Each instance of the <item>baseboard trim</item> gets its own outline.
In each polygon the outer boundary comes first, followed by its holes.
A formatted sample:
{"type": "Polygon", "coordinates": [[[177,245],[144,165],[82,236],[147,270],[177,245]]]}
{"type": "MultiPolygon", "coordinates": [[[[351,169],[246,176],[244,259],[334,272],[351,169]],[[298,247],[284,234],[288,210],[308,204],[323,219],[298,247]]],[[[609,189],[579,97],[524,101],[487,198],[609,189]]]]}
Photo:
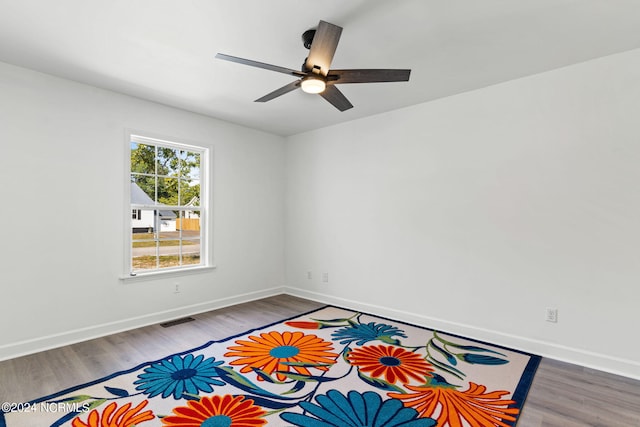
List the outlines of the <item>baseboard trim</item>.
{"type": "Polygon", "coordinates": [[[147,326],[230,306],[286,293],[284,287],[276,287],[268,289],[246,293],[154,313],[150,314],[73,330],[8,344],[0,345],[0,361],[6,360],[81,342],[147,326]]]}
{"type": "Polygon", "coordinates": [[[11,359],[109,335],[201,313],[282,294],[286,294],[319,302],[371,313],[431,328],[445,331],[517,349],[550,358],[622,376],[640,380],[640,363],[635,361],[583,350],[544,341],[530,339],[459,323],[356,301],[321,293],[290,287],[275,287],[268,289],[241,294],[146,315],[50,335],[8,344],[0,345],[0,361],[11,359]]]}
{"type": "Polygon", "coordinates": [[[573,364],[635,379],[640,380],[640,362],[583,350],[544,341],[525,338],[487,329],[480,328],[470,325],[453,322],[413,313],[360,302],[330,295],[291,287],[285,287],[284,292],[289,295],[360,311],[367,312],[429,328],[436,329],[508,347],[573,364]]]}

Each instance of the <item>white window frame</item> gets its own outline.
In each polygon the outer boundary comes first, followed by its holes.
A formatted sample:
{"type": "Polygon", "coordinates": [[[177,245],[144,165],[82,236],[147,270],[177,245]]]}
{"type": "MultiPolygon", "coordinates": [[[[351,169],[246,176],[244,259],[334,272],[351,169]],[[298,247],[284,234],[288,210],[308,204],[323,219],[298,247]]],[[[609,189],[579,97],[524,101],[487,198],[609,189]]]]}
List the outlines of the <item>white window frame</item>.
{"type": "MultiPolygon", "coordinates": [[[[213,163],[211,159],[212,149],[202,144],[197,144],[186,142],[182,139],[176,138],[158,137],[147,132],[127,131],[125,142],[125,205],[124,209],[127,213],[125,217],[124,231],[125,245],[124,273],[121,279],[125,281],[163,276],[172,276],[190,274],[205,271],[214,268],[212,247],[209,235],[211,212],[210,193],[211,189],[210,168],[213,163]],[[183,149],[200,153],[200,202],[199,206],[200,214],[200,264],[187,265],[146,270],[133,272],[132,259],[132,210],[141,208],[143,206],[133,206],[131,202],[131,142],[149,145],[153,145],[171,148],[183,149]]],[[[174,206],[154,204],[143,208],[163,210],[175,210],[174,206]]],[[[186,209],[182,205],[180,209],[186,209]]]]}

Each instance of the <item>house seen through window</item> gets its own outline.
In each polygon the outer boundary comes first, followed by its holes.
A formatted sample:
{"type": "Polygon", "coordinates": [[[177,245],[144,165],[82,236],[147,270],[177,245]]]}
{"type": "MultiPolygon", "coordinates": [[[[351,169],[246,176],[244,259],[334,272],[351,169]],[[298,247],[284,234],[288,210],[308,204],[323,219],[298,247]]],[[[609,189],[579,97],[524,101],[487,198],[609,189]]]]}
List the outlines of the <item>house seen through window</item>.
{"type": "Polygon", "coordinates": [[[140,273],[182,269],[206,265],[206,244],[205,233],[207,212],[204,200],[207,150],[203,148],[133,135],[130,139],[130,271],[133,276],[140,273]]]}

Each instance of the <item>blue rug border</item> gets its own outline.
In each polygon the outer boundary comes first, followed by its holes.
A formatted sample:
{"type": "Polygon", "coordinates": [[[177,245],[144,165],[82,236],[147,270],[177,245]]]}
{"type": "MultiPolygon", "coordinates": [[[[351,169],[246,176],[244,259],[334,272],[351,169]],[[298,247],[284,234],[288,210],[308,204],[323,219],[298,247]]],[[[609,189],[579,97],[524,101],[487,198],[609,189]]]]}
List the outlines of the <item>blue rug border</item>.
{"type": "Polygon", "coordinates": [[[530,359],[513,394],[511,398],[517,402],[522,402],[518,405],[511,405],[508,407],[518,408],[519,412],[515,422],[506,422],[507,425],[515,426],[522,414],[522,410],[532,384],[536,372],[543,357],[536,355],[531,355],[530,359]]]}
{"type": "MultiPolygon", "coordinates": [[[[515,426],[519,418],[534,377],[542,357],[537,355],[516,349],[452,333],[442,330],[432,328],[363,311],[331,304],[325,304],[324,306],[256,327],[220,340],[211,340],[200,346],[168,355],[160,359],[144,362],[132,368],[115,372],[101,378],[74,386],[27,402],[32,405],[58,397],[86,387],[91,386],[109,380],[118,376],[131,373],[151,364],[160,362],[169,358],[201,350],[217,343],[223,343],[258,330],[270,327],[302,316],[306,316],[327,308],[335,308],[354,312],[392,322],[431,331],[441,332],[453,337],[469,340],[522,354],[531,357],[511,398],[520,404],[509,405],[520,410],[515,422],[505,422],[509,425],[515,426]]],[[[5,413],[0,410],[0,427],[6,427],[5,413]]]]}

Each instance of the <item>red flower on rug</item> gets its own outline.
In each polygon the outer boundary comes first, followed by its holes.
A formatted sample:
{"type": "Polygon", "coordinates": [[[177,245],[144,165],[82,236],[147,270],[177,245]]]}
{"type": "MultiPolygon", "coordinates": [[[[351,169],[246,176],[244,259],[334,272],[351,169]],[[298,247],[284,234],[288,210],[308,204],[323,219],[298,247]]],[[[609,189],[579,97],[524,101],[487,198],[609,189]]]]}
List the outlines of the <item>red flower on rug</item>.
{"type": "Polygon", "coordinates": [[[268,422],[262,417],[268,413],[259,406],[254,405],[254,401],[250,399],[245,399],[244,396],[221,395],[215,395],[210,397],[204,397],[199,401],[191,400],[187,402],[187,406],[176,407],[173,410],[174,415],[170,415],[163,418],[162,421],[164,427],[186,427],[209,426],[241,426],[246,427],[263,426],[268,422]]]}
{"type": "Polygon", "coordinates": [[[517,403],[513,400],[501,399],[504,395],[510,393],[506,391],[496,391],[487,393],[485,386],[470,382],[467,390],[463,391],[456,390],[452,385],[435,383],[419,386],[405,385],[405,387],[415,393],[387,393],[389,397],[402,400],[405,407],[411,407],[417,410],[422,417],[431,417],[440,407],[440,413],[437,419],[438,426],[448,426],[457,427],[463,425],[462,419],[474,426],[495,426],[506,427],[510,425],[502,421],[512,422],[517,419],[513,416],[519,413],[518,408],[511,408],[507,406],[517,403]]]}
{"type": "MultiPolygon", "coordinates": [[[[278,380],[283,381],[288,378],[281,372],[290,372],[292,367],[297,373],[310,377],[311,373],[305,365],[317,365],[313,368],[323,371],[328,371],[328,366],[321,366],[334,364],[338,354],[332,351],[332,344],[314,335],[306,335],[301,332],[286,332],[282,333],[274,331],[267,333],[263,333],[258,336],[248,336],[251,341],[241,340],[236,341],[237,346],[228,347],[230,351],[224,354],[225,357],[239,357],[229,364],[233,365],[246,365],[239,371],[243,373],[252,372],[254,368],[259,369],[270,375],[275,372],[278,380]]],[[[258,380],[263,381],[262,377],[258,375],[258,380]]]]}
{"type": "Polygon", "coordinates": [[[72,421],[72,427],[134,427],[141,423],[155,418],[151,410],[140,412],[149,402],[145,400],[130,410],[132,404],[128,403],[116,410],[117,406],[116,402],[111,403],[105,407],[101,414],[96,408],[90,412],[86,422],[84,422],[78,417],[72,421]]]}
{"type": "Polygon", "coordinates": [[[324,326],[322,324],[316,321],[286,321],[285,324],[291,327],[299,328],[304,329],[320,329],[324,326]]]}
{"type": "Polygon", "coordinates": [[[387,382],[392,383],[400,382],[402,384],[408,383],[410,378],[423,382],[428,375],[434,370],[422,355],[408,351],[400,347],[379,345],[373,345],[354,349],[346,356],[351,364],[357,366],[361,372],[367,372],[373,377],[379,378],[384,377],[387,382]]]}

